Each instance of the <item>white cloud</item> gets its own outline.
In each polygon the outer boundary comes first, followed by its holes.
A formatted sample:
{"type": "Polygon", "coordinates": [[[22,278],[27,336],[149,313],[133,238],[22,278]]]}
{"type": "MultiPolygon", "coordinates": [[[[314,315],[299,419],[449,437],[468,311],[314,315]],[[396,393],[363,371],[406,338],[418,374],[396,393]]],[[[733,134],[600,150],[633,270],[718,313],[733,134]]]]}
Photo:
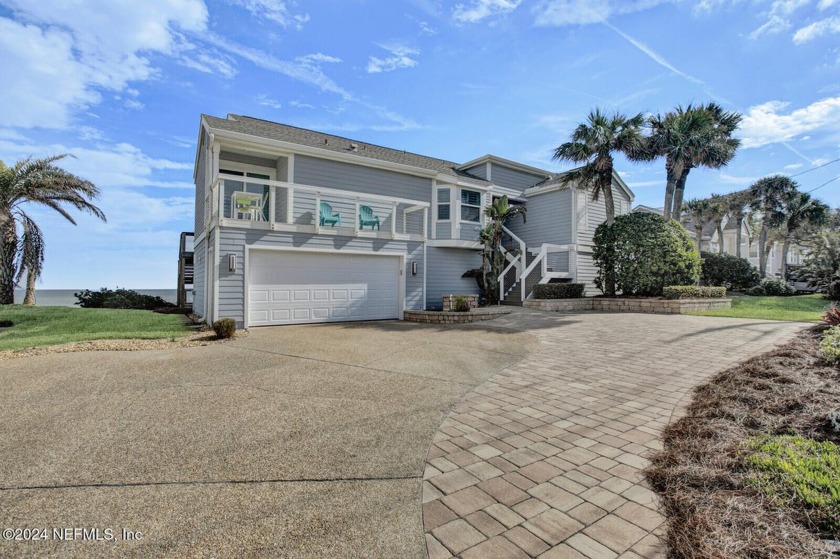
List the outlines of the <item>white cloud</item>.
{"type": "Polygon", "coordinates": [[[392,55],[384,58],[370,57],[367,67],[367,73],[373,73],[388,72],[394,70],[408,68],[416,66],[419,62],[411,56],[419,55],[419,50],[401,45],[391,45],[379,44],[380,47],[388,51],[392,55]]]}
{"type": "Polygon", "coordinates": [[[839,0],[820,0],[819,4],[818,2],[818,7],[820,10],[824,10],[829,8],[838,3],[839,0]]]}
{"type": "Polygon", "coordinates": [[[67,128],[71,122],[73,111],[100,103],[102,90],[121,91],[131,82],[149,79],[157,75],[146,53],[173,54],[178,45],[177,30],[195,32],[205,29],[208,11],[202,0],[149,0],[145,2],[64,2],[59,0],[32,2],[8,0],[5,3],[12,11],[17,19],[0,18],[0,57],[8,67],[17,69],[4,75],[4,86],[0,90],[0,118],[10,126],[24,127],[67,128]]]}
{"type": "Polygon", "coordinates": [[[781,114],[790,104],[786,102],[772,101],[751,107],[747,112],[741,124],[742,144],[744,148],[753,148],[775,143],[782,143],[808,133],[830,128],[837,129],[840,122],[840,97],[829,97],[802,108],[792,110],[789,114],[781,114]]]}
{"type": "Polygon", "coordinates": [[[315,107],[316,106],[310,104],[294,100],[289,102],[290,106],[292,106],[298,108],[305,108],[314,109],[315,107]]]}
{"type": "Polygon", "coordinates": [[[789,164],[784,166],[783,169],[786,171],[793,171],[803,167],[803,164],[799,163],[795,163],[793,164],[789,164]]]}
{"type": "Polygon", "coordinates": [[[767,21],[748,36],[753,40],[765,34],[772,34],[781,32],[789,29],[792,25],[790,19],[792,14],[798,9],[809,4],[812,0],[774,0],[767,15],[767,21]]]}
{"type": "Polygon", "coordinates": [[[672,0],[541,0],[534,9],[536,24],[542,26],[582,25],[603,22],[607,20],[614,15],[632,13],[649,9],[672,0]]]}
{"type": "Polygon", "coordinates": [[[418,24],[421,32],[426,35],[432,36],[438,34],[438,31],[433,28],[428,22],[424,21],[420,21],[418,24]]]}
{"type": "Polygon", "coordinates": [[[469,5],[460,4],[456,4],[453,13],[453,17],[456,21],[468,23],[475,23],[488,17],[502,15],[512,12],[519,6],[522,0],[473,0],[469,5]]]}
{"type": "Polygon", "coordinates": [[[256,100],[257,104],[275,109],[278,109],[282,108],[282,104],[278,101],[270,97],[265,94],[260,94],[256,100]]]}
{"type": "Polygon", "coordinates": [[[644,43],[626,34],[604,20],[602,23],[611,29],[626,40],[656,63],[674,73],[696,84],[705,85],[703,81],[678,69],[662,56],[644,43]]]}
{"type": "Polygon", "coordinates": [[[321,53],[314,53],[296,58],[297,62],[303,65],[310,66],[317,66],[323,63],[339,63],[343,61],[339,58],[321,53]]]}
{"type": "Polygon", "coordinates": [[[250,12],[253,17],[257,19],[267,19],[279,24],[284,28],[293,27],[298,30],[302,29],[303,25],[309,21],[310,17],[307,13],[294,14],[289,6],[295,6],[297,2],[291,2],[283,0],[232,0],[232,3],[243,7],[250,12]]]}
{"type": "Polygon", "coordinates": [[[204,73],[221,76],[229,79],[235,77],[238,73],[231,58],[215,50],[207,52],[203,49],[193,55],[190,51],[194,48],[191,44],[187,52],[185,52],[179,57],[178,62],[184,66],[204,73]]]}
{"type": "Polygon", "coordinates": [[[28,157],[41,157],[68,152],[75,157],[61,160],[57,165],[92,182],[102,189],[109,187],[151,187],[185,189],[194,189],[192,182],[163,180],[160,175],[170,171],[192,171],[194,163],[173,161],[168,159],[151,157],[138,148],[128,143],[98,146],[94,149],[64,146],[59,144],[49,145],[24,144],[20,142],[0,140],[0,158],[9,163],[28,157]]]}
{"type": "Polygon", "coordinates": [[[828,34],[835,34],[840,33],[840,17],[831,17],[813,23],[807,26],[801,28],[794,33],[793,38],[793,42],[797,44],[802,44],[828,34]]]}

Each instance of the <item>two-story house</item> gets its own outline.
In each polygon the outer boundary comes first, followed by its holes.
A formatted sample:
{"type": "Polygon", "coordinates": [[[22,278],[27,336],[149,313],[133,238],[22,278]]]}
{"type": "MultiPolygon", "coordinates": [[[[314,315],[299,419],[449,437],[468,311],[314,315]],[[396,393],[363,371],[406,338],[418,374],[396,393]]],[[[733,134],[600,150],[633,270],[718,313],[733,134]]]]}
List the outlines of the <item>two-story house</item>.
{"type": "MultiPolygon", "coordinates": [[[[509,223],[503,293],[507,301],[521,304],[538,282],[581,281],[593,295],[592,234],[605,217],[604,199],[596,202],[583,190],[562,188],[557,174],[491,155],[460,164],[318,132],[239,115],[219,118],[203,114],[198,135],[195,168],[194,312],[209,322],[224,317],[234,318],[240,327],[299,323],[402,318],[402,311],[439,308],[444,294],[477,293],[476,280],[462,277],[466,271],[481,266],[479,231],[487,224],[484,209],[495,198],[506,194],[512,202],[527,205],[527,222],[509,223]]],[[[617,214],[629,212],[634,195],[616,174],[613,186],[617,214]]]]}

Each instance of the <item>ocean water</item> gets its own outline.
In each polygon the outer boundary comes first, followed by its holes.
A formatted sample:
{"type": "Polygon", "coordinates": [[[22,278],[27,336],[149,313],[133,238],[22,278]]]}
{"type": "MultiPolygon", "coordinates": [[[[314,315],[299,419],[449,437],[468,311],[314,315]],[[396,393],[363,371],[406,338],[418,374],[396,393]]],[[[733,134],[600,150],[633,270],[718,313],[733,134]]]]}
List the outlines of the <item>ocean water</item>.
{"type": "MultiPolygon", "coordinates": [[[[76,306],[77,300],[73,293],[84,291],[81,289],[57,290],[44,289],[36,289],[36,305],[41,306],[76,306]]],[[[142,294],[158,296],[174,304],[177,302],[177,290],[171,289],[137,289],[136,291],[142,294]]],[[[24,299],[25,291],[18,288],[15,292],[15,304],[22,304],[24,299]]]]}

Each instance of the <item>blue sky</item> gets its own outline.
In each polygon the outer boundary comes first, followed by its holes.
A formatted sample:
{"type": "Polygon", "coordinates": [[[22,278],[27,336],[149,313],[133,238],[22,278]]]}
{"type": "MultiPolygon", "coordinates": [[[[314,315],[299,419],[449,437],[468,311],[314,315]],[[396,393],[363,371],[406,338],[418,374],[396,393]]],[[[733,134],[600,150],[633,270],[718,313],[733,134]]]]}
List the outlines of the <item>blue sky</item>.
{"type": "MultiPolygon", "coordinates": [[[[0,0],[0,60],[5,68],[0,97],[0,159],[9,163],[26,156],[73,153],[62,166],[98,184],[108,224],[81,216],[76,228],[47,211],[33,210],[47,237],[47,258],[40,288],[175,288],[178,232],[193,228],[192,172],[200,114],[245,114],[461,162],[490,153],[551,170],[563,170],[550,155],[594,106],[629,114],[665,112],[678,104],[715,102],[746,115],[739,134],[744,145],[731,165],[719,171],[693,170],[687,185],[687,198],[737,190],[770,173],[796,174],[803,190],[811,190],[839,176],[840,140],[840,0],[462,0],[458,3],[430,0],[225,0],[128,0],[0,0]]],[[[633,164],[619,159],[616,166],[636,194],[636,204],[662,206],[665,163],[633,164]]],[[[840,179],[813,192],[834,207],[840,206],[840,179]]]]}

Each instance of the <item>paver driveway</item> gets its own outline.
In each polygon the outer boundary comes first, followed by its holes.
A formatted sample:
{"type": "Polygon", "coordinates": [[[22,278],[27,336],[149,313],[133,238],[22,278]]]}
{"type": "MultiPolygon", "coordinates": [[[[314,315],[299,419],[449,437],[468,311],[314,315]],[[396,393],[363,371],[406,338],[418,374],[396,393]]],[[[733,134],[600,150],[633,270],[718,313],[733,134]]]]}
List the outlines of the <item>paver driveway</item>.
{"type": "Polygon", "coordinates": [[[787,339],[800,325],[723,319],[636,315],[566,315],[521,311],[507,318],[465,328],[424,326],[394,322],[259,329],[246,338],[229,344],[169,351],[57,354],[0,363],[0,528],[111,528],[119,541],[123,528],[145,534],[139,542],[0,542],[0,555],[152,556],[423,557],[423,519],[432,556],[454,553],[480,557],[538,555],[568,537],[548,553],[561,554],[610,544],[609,536],[626,545],[625,525],[603,519],[622,519],[630,504],[651,505],[635,483],[641,463],[631,459],[656,446],[656,434],[690,386],[716,370],[787,339]],[[598,454],[609,446],[621,450],[623,455],[598,454]]]}

